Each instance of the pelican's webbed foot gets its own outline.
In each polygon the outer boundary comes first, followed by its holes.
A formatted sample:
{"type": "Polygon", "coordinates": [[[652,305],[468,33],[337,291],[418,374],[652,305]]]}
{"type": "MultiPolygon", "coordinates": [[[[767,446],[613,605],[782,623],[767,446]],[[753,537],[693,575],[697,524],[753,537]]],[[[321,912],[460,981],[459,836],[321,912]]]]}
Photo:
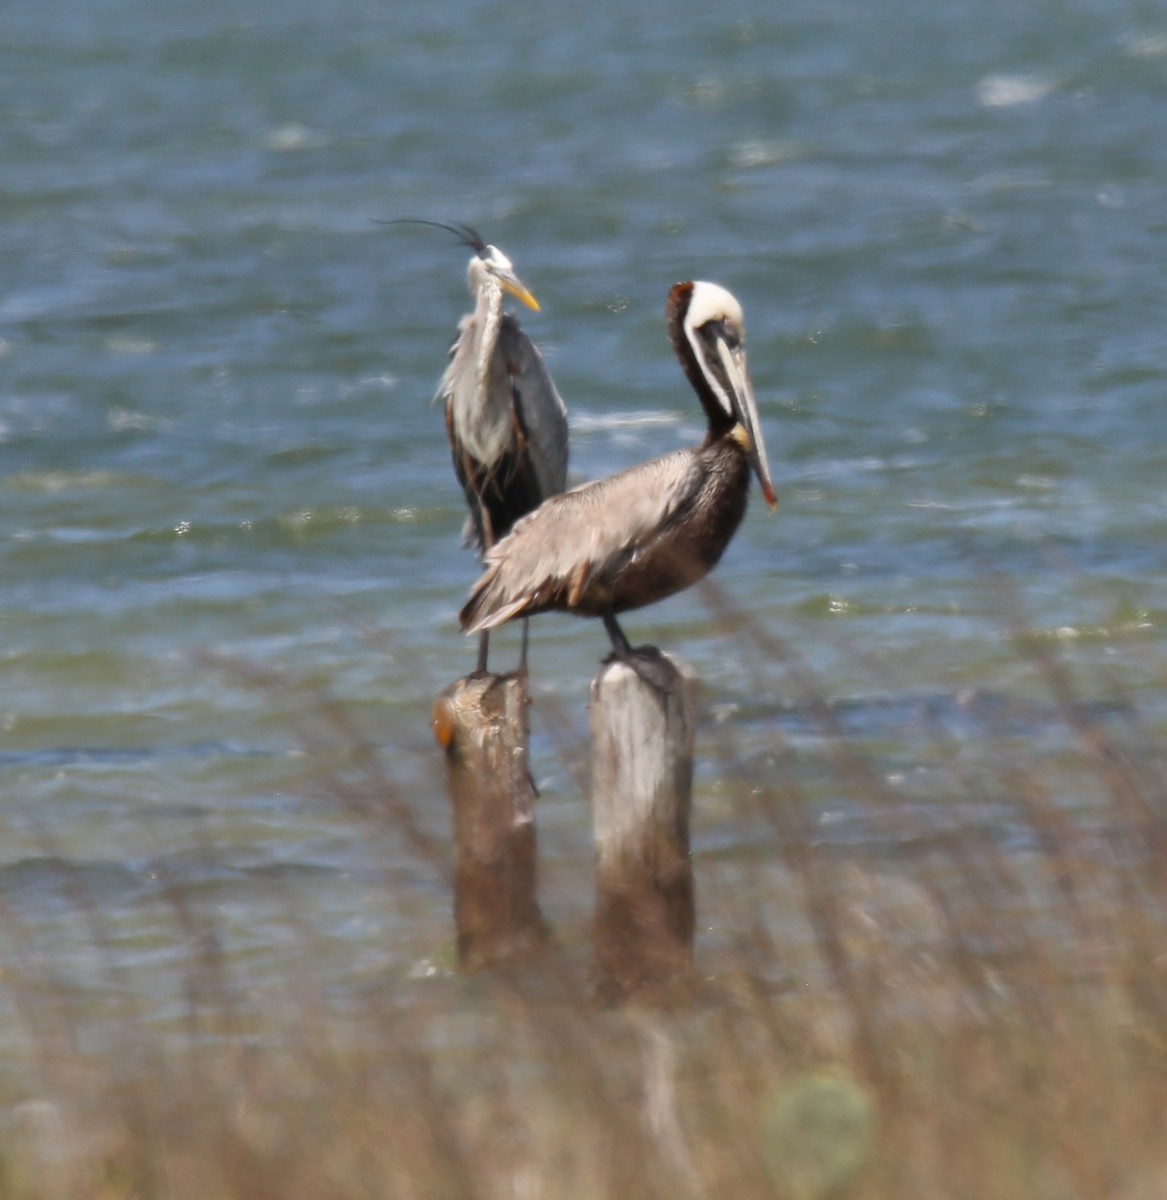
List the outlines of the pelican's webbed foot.
{"type": "Polygon", "coordinates": [[[603,660],[605,664],[618,661],[627,665],[647,684],[662,693],[670,692],[675,688],[678,675],[677,670],[656,646],[646,645],[634,648],[628,641],[611,610],[607,610],[601,615],[613,648],[611,654],[603,660]]]}
{"type": "Polygon", "coordinates": [[[678,673],[675,667],[659,648],[651,645],[645,645],[634,648],[630,646],[625,650],[615,650],[602,661],[606,664],[616,662],[623,663],[635,672],[645,683],[662,693],[668,693],[675,690],[678,678],[678,673]]]}

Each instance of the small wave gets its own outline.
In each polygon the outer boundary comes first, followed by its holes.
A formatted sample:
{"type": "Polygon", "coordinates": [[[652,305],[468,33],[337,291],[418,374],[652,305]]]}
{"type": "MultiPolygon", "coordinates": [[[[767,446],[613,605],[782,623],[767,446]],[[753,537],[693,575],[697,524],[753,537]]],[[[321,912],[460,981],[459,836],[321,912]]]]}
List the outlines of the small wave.
{"type": "Polygon", "coordinates": [[[799,158],[802,154],[802,148],[795,142],[784,140],[747,139],[736,143],[729,149],[729,161],[732,166],[739,169],[753,169],[781,164],[799,158]]]}
{"type": "Polygon", "coordinates": [[[1083,701],[1067,706],[972,688],[954,693],[862,696],[818,702],[796,702],[742,706],[739,718],[747,724],[780,729],[784,735],[815,739],[844,737],[863,738],[916,737],[921,728],[964,738],[998,738],[1002,736],[1048,737],[1072,734],[1075,721],[1125,720],[1132,716],[1130,707],[1119,701],[1083,701]]]}
{"type": "Polygon", "coordinates": [[[1127,36],[1123,41],[1123,46],[1129,57],[1140,59],[1157,58],[1167,56],[1167,32],[1153,33],[1127,36]]]}
{"type": "Polygon", "coordinates": [[[374,392],[393,391],[398,385],[398,378],[393,374],[386,372],[361,377],[354,383],[341,384],[338,390],[338,395],[344,399],[362,395],[367,392],[374,392]]]}
{"type": "Polygon", "coordinates": [[[77,767],[130,765],[175,758],[211,759],[216,758],[268,758],[277,756],[282,752],[221,742],[200,742],[180,745],[108,747],[96,746],[69,746],[0,751],[0,767],[16,767],[57,769],[77,767]]]}
{"type": "Polygon", "coordinates": [[[1047,77],[1023,74],[1017,75],[993,74],[981,78],[976,88],[977,104],[983,108],[999,108],[1012,107],[1036,102],[1044,98],[1057,88],[1056,81],[1047,77]]]}
{"type": "Polygon", "coordinates": [[[106,415],[106,424],[109,429],[116,432],[132,432],[168,429],[174,425],[172,421],[149,414],[115,405],[106,415]]]}
{"type": "MultiPolygon", "coordinates": [[[[810,480],[827,478],[848,477],[859,474],[887,471],[908,470],[917,465],[917,460],[909,456],[898,456],[884,457],[870,455],[859,458],[843,459],[824,459],[799,473],[799,478],[810,480]]],[[[790,473],[787,478],[795,478],[790,473]]]]}
{"type": "Polygon", "coordinates": [[[110,355],[121,356],[141,357],[156,353],[159,348],[159,344],[156,340],[147,338],[127,336],[111,336],[104,339],[104,347],[110,355]]]}
{"type": "Polygon", "coordinates": [[[318,148],[327,144],[327,139],[323,133],[298,122],[289,122],[271,129],[264,139],[264,148],[278,152],[292,152],[318,148]]]}
{"type": "Polygon", "coordinates": [[[139,482],[134,477],[108,470],[96,469],[92,470],[70,472],[62,471],[22,472],[12,476],[5,481],[4,485],[7,490],[31,493],[59,493],[68,491],[104,489],[139,482]]]}
{"type": "Polygon", "coordinates": [[[685,418],[677,412],[655,411],[622,412],[598,414],[573,411],[571,415],[571,425],[573,432],[588,432],[625,429],[680,426],[685,418]]]}
{"type": "Polygon", "coordinates": [[[998,193],[1050,187],[1053,183],[1048,176],[1033,169],[1018,169],[1001,172],[993,172],[975,178],[966,185],[969,191],[980,193],[998,193]]]}
{"type": "Polygon", "coordinates": [[[10,897],[36,898],[42,902],[51,898],[70,909],[92,899],[127,892],[139,884],[134,872],[124,865],[112,862],[68,859],[57,855],[41,855],[21,859],[0,867],[0,894],[10,897]]]}
{"type": "Polygon", "coordinates": [[[343,873],[335,866],[307,861],[275,861],[258,852],[251,863],[239,863],[222,854],[177,853],[153,859],[121,863],[110,861],[77,859],[51,854],[27,857],[0,866],[0,894],[10,899],[35,900],[42,912],[47,902],[62,910],[77,910],[98,900],[147,894],[179,885],[185,893],[226,889],[237,898],[240,886],[266,888],[292,881],[331,880],[343,873]]]}

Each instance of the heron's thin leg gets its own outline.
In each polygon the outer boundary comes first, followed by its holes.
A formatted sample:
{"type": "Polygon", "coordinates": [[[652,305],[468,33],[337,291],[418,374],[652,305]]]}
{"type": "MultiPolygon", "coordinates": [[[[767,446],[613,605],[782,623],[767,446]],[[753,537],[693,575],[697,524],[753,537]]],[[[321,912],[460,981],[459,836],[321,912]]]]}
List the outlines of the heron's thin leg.
{"type": "Polygon", "coordinates": [[[487,673],[487,665],[489,642],[489,631],[485,631],[480,636],[478,657],[476,669],[477,673],[487,673]]]}
{"type": "Polygon", "coordinates": [[[632,654],[632,648],[617,621],[614,612],[606,608],[602,614],[603,623],[610,639],[613,649],[617,656],[624,657],[632,654]]]}
{"type": "Polygon", "coordinates": [[[518,673],[525,677],[527,674],[527,661],[529,626],[529,618],[524,617],[522,621],[521,649],[518,669],[518,673]]]}

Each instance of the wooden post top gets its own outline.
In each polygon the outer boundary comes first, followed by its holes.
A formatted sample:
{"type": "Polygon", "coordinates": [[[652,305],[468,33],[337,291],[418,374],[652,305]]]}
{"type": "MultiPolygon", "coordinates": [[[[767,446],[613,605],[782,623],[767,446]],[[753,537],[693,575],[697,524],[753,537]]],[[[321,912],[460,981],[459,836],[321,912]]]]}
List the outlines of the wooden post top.
{"type": "Polygon", "coordinates": [[[696,675],[687,664],[644,647],[627,658],[604,662],[591,685],[592,796],[596,851],[595,963],[599,996],[614,1003],[661,994],[690,977],[695,929],[695,901],[689,841],[689,821],[696,714],[696,675]]]}

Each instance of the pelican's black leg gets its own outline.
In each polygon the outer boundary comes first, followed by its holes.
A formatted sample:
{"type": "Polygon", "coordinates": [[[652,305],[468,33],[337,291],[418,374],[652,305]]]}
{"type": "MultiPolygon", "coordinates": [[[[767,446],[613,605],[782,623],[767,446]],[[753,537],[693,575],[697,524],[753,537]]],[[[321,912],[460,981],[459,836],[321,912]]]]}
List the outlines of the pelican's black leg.
{"type": "Polygon", "coordinates": [[[617,660],[626,664],[645,682],[664,694],[672,691],[676,685],[677,671],[657,647],[649,645],[633,648],[627,639],[612,612],[608,610],[601,615],[613,648],[613,653],[605,662],[617,660]]]}
{"type": "Polygon", "coordinates": [[[487,666],[489,642],[489,631],[485,631],[480,636],[478,657],[476,669],[476,673],[483,674],[487,672],[487,666]]]}
{"type": "Polygon", "coordinates": [[[615,656],[622,659],[631,655],[633,651],[631,646],[619,625],[614,614],[610,609],[606,609],[601,616],[612,645],[615,656]]]}

